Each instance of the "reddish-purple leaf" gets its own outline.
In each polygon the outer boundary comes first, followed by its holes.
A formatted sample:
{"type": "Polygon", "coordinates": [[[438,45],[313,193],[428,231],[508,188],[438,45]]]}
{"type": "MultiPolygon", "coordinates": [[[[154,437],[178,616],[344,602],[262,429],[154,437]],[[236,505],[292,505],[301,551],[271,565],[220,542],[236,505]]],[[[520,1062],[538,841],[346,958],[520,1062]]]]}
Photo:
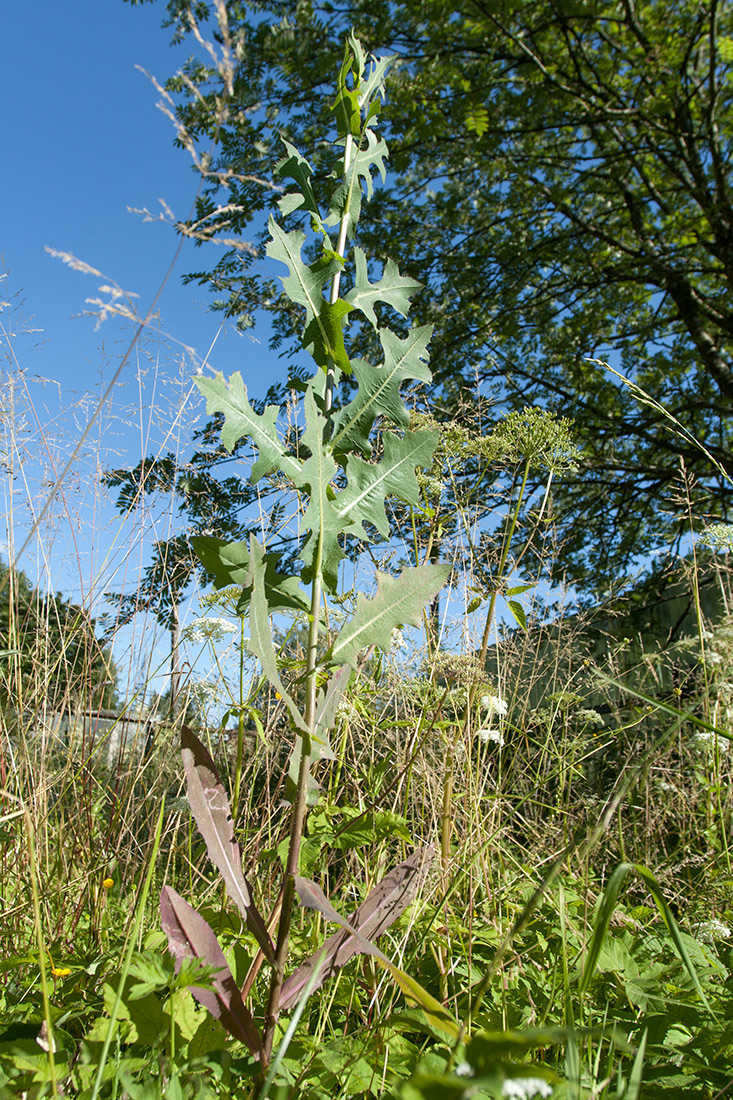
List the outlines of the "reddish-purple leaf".
{"type": "Polygon", "coordinates": [[[413,900],[424,880],[433,855],[432,845],[416,850],[407,860],[391,871],[369,894],[357,911],[346,920],[339,915],[317,885],[307,880],[295,877],[296,889],[303,904],[319,911],[328,919],[341,924],[344,930],[328,938],[321,949],[313,955],[286,980],[282,989],[279,1008],[285,1011],[296,1003],[317,966],[322,968],[313,988],[317,988],[359,953],[373,954],[384,961],[385,957],[373,942],[399,917],[413,900]]]}
{"type": "Polygon", "coordinates": [[[211,989],[194,986],[189,987],[192,994],[224,1027],[231,1035],[245,1043],[255,1058],[260,1059],[262,1052],[262,1039],[250,1013],[242,1001],[241,994],[227,963],[216,936],[204,918],[170,887],[164,887],[161,893],[161,919],[178,972],[182,961],[196,958],[216,969],[211,989]]]}
{"type": "Polygon", "coordinates": [[[210,754],[191,730],[184,726],[181,731],[182,758],[187,781],[188,798],[192,813],[206,844],[209,857],[221,874],[229,894],[245,919],[248,927],[268,960],[274,961],[274,948],[264,921],[253,900],[251,888],[243,873],[241,852],[234,838],[231,810],[225,790],[210,754]]]}

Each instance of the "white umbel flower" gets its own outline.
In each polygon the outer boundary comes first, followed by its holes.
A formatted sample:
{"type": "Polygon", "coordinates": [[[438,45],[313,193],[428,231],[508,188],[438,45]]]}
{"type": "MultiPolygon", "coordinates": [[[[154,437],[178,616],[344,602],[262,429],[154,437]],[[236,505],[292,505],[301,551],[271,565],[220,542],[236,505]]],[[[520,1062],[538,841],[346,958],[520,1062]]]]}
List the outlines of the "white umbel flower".
{"type": "Polygon", "coordinates": [[[216,642],[222,640],[227,636],[237,632],[237,627],[224,618],[212,616],[198,618],[186,626],[183,632],[184,640],[196,643],[204,642],[208,640],[216,642]]]}
{"type": "Polygon", "coordinates": [[[505,1080],[502,1085],[502,1096],[513,1098],[517,1100],[532,1100],[535,1096],[546,1097],[552,1096],[553,1088],[545,1079],[533,1077],[525,1077],[505,1080]]]}
{"type": "Polygon", "coordinates": [[[478,735],[479,739],[485,742],[492,742],[497,744],[500,748],[504,746],[505,740],[501,730],[496,728],[485,728],[478,731],[478,735]]]}
{"type": "Polygon", "coordinates": [[[731,928],[726,925],[718,919],[713,917],[706,921],[700,922],[693,926],[693,931],[700,942],[713,943],[717,940],[730,938],[732,933],[731,928]]]}
{"type": "Polygon", "coordinates": [[[501,696],[488,693],[481,697],[481,708],[486,711],[489,717],[496,715],[500,717],[506,717],[508,710],[508,704],[501,696]]]}

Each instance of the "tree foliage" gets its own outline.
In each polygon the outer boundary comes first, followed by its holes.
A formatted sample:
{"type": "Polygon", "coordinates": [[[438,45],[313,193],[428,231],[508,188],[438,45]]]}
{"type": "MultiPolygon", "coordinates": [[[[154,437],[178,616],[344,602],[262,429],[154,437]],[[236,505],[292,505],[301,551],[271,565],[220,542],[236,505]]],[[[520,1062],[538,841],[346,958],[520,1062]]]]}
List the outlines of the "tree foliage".
{"type": "MultiPolygon", "coordinates": [[[[733,134],[733,12],[719,0],[542,0],[530,5],[518,0],[405,0],[398,2],[266,0],[255,4],[227,3],[228,24],[214,32],[236,58],[228,114],[221,116],[222,74],[212,65],[193,61],[168,87],[178,95],[178,115],[191,140],[215,148],[198,211],[186,230],[200,241],[222,236],[234,242],[214,267],[191,274],[214,289],[216,305],[246,327],[258,308],[278,311],[278,340],[292,336],[297,312],[236,239],[256,234],[263,214],[275,204],[274,167],[281,154],[281,137],[316,149],[328,125],[325,111],[315,117],[310,105],[338,56],[344,31],[352,25],[372,50],[392,50],[399,59],[389,78],[389,112],[384,124],[395,171],[375,197],[377,215],[360,233],[359,242],[380,260],[399,247],[404,275],[426,284],[414,310],[418,321],[434,323],[434,374],[449,394],[474,379],[511,409],[535,403],[576,417],[585,451],[584,466],[555,495],[557,522],[566,544],[561,567],[592,588],[682,529],[670,500],[681,463],[699,479],[698,508],[728,518],[732,488],[688,438],[670,432],[668,420],[592,359],[604,358],[666,407],[725,466],[730,447],[733,244],[730,165],[733,134]]],[[[170,0],[169,21],[179,36],[190,34],[189,2],[170,0]]],[[[312,189],[317,198],[323,185],[316,154],[312,189]]],[[[194,15],[201,21],[215,6],[198,3],[194,15]]],[[[370,325],[363,325],[362,341],[374,342],[370,325]]]]}
{"type": "Polygon", "coordinates": [[[22,571],[0,564],[0,647],[3,651],[0,681],[0,701],[3,707],[33,711],[45,706],[55,709],[78,705],[111,705],[115,698],[117,674],[110,654],[96,636],[96,622],[81,607],[65,599],[60,593],[43,595],[22,571]]]}

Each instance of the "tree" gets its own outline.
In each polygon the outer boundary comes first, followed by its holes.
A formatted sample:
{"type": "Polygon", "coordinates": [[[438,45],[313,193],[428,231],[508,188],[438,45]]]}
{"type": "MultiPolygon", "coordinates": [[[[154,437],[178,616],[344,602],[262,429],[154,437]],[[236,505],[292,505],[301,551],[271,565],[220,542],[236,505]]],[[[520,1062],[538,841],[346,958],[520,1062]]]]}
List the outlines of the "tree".
{"type": "MultiPolygon", "coordinates": [[[[283,136],[312,148],[330,124],[324,114],[314,119],[310,104],[338,55],[345,30],[352,25],[372,51],[395,51],[401,59],[390,81],[386,132],[396,173],[379,194],[379,211],[362,240],[376,256],[396,249],[411,259],[407,273],[426,284],[415,316],[436,325],[433,347],[437,378],[450,396],[474,376],[509,408],[535,403],[575,417],[586,453],[582,469],[555,490],[557,522],[566,545],[561,565],[578,583],[598,589],[636,558],[682,534],[686,521],[666,516],[681,462],[698,485],[697,509],[728,519],[733,501],[731,486],[686,435],[702,439],[716,461],[728,462],[733,391],[733,215],[730,156],[733,139],[733,10],[720,0],[478,0],[398,2],[265,0],[256,4],[227,3],[228,26],[213,29],[236,56],[227,115],[222,115],[222,74],[210,64],[190,62],[184,79],[169,81],[188,140],[215,148],[195,219],[183,229],[200,241],[250,235],[279,197],[270,187],[283,136]],[[678,418],[686,432],[674,434],[660,409],[639,402],[629,388],[589,358],[604,357],[678,418]]],[[[190,275],[216,290],[215,305],[246,326],[257,308],[283,309],[279,289],[256,268],[252,252],[234,246],[211,268],[190,275]]],[[[188,0],[169,0],[169,22],[180,37],[191,32],[188,0]]],[[[295,322],[287,308],[279,316],[277,338],[288,339],[295,322]]],[[[201,22],[214,6],[197,2],[194,15],[201,22]]]]}
{"type": "MultiPolygon", "coordinates": [[[[247,444],[241,441],[230,454],[219,439],[223,417],[217,416],[192,435],[195,448],[189,458],[180,461],[171,453],[160,456],[148,456],[132,468],[121,468],[105,471],[102,484],[117,490],[116,508],[122,513],[130,513],[144,495],[163,494],[176,501],[183,528],[171,537],[154,543],[152,558],[133,593],[107,594],[107,599],[117,607],[114,616],[105,616],[107,627],[111,630],[128,623],[140,612],[152,612],[158,624],[169,631],[171,642],[170,687],[166,697],[171,710],[175,709],[180,687],[180,636],[179,609],[196,577],[206,584],[212,579],[195,553],[192,540],[197,536],[246,541],[252,531],[262,534],[263,525],[263,503],[276,493],[274,486],[254,486],[234,474],[220,476],[221,470],[241,461],[248,449],[247,444]]],[[[277,534],[283,515],[282,501],[271,501],[264,526],[280,549],[294,555],[292,541],[277,534]]],[[[252,403],[260,414],[267,404],[285,403],[285,390],[277,384],[269,389],[264,399],[252,403]]]]}
{"type": "Polygon", "coordinates": [[[3,651],[0,681],[0,699],[3,709],[36,711],[43,707],[56,710],[79,706],[112,706],[116,696],[117,674],[111,655],[96,636],[96,621],[77,605],[68,601],[60,594],[42,595],[23,572],[3,564],[0,568],[0,647],[3,651]]]}

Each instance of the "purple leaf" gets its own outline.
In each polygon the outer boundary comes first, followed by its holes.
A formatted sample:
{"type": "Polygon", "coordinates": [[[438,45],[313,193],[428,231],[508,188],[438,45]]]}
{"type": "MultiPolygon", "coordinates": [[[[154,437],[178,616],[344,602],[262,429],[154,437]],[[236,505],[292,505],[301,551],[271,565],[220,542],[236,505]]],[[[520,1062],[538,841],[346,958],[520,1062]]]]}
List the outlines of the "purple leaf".
{"type": "Polygon", "coordinates": [[[206,844],[209,857],[221,874],[229,894],[246,920],[247,926],[268,960],[274,961],[274,947],[262,916],[253,901],[251,889],[243,873],[241,852],[234,838],[232,818],[228,798],[210,754],[191,730],[183,726],[181,732],[182,759],[187,780],[188,798],[192,813],[206,844]]]}
{"type": "Polygon", "coordinates": [[[161,919],[178,972],[183,961],[195,958],[218,970],[213,976],[211,989],[194,986],[189,987],[191,993],[224,1027],[230,1034],[244,1043],[256,1059],[261,1059],[262,1040],[249,1011],[244,1004],[239,990],[214,933],[204,918],[170,887],[164,887],[161,892],[161,919]]]}
{"type": "Polygon", "coordinates": [[[362,953],[374,955],[386,962],[386,958],[373,942],[399,917],[413,900],[424,880],[433,855],[432,845],[416,850],[407,860],[392,870],[369,894],[357,911],[346,920],[339,915],[317,885],[305,879],[295,878],[296,889],[303,905],[319,910],[327,919],[340,923],[344,930],[327,939],[322,948],[302,964],[283,984],[279,1008],[285,1011],[296,1003],[317,965],[321,965],[321,972],[314,988],[318,988],[326,979],[332,976],[357,954],[362,953]]]}

